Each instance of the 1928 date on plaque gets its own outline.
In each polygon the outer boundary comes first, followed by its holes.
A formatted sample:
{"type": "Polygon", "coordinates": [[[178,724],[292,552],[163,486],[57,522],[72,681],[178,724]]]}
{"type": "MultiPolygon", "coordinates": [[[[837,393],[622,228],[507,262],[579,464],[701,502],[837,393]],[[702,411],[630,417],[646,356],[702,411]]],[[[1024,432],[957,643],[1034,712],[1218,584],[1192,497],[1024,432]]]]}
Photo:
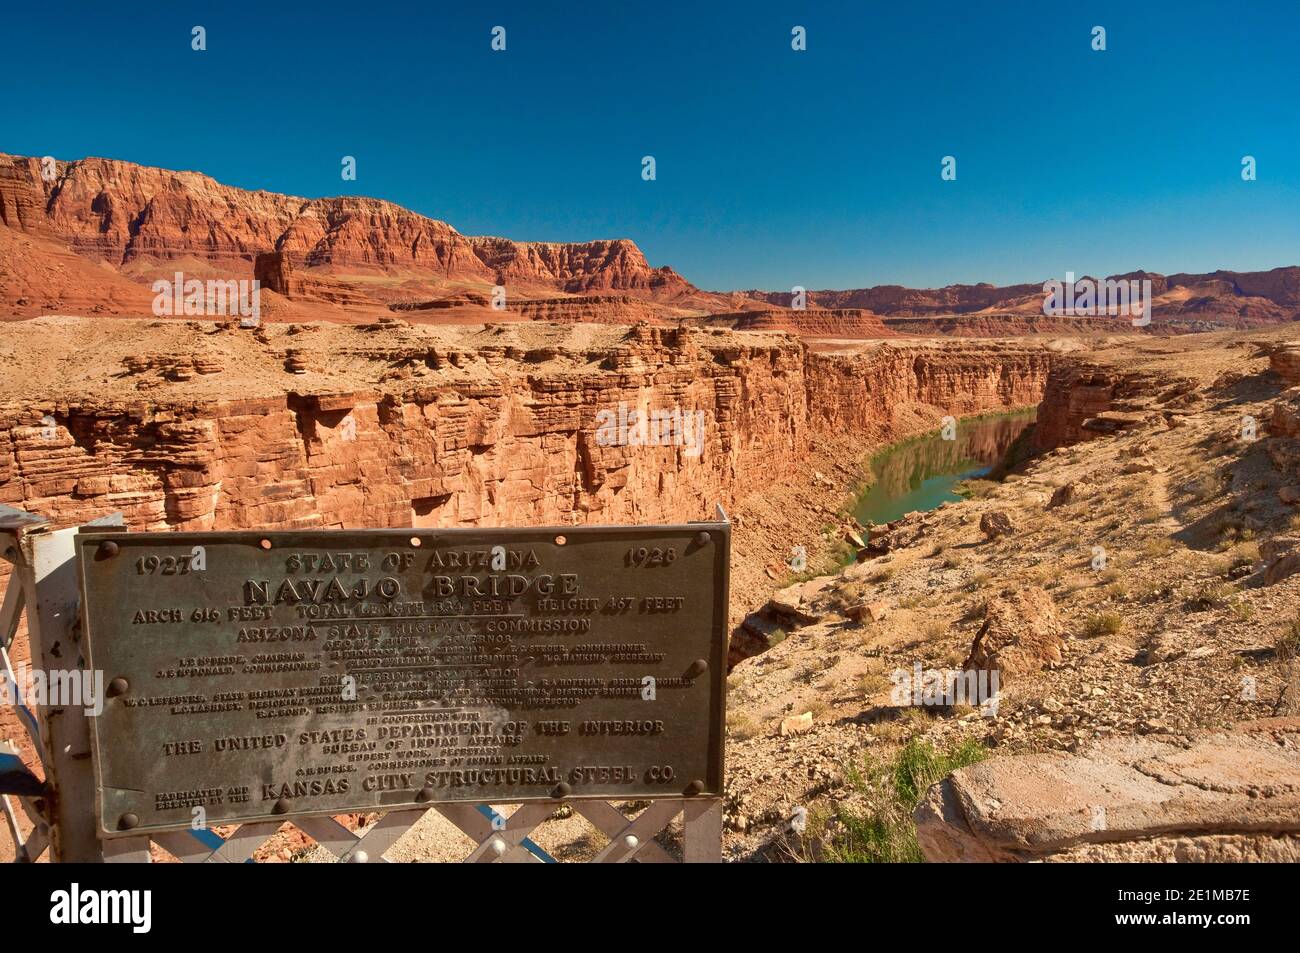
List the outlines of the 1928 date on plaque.
{"type": "Polygon", "coordinates": [[[729,524],[704,523],[667,527],[567,527],[560,529],[81,534],[77,539],[83,591],[82,627],[90,666],[103,672],[107,699],[91,727],[101,833],[111,836],[302,814],[335,814],[447,801],[504,802],[575,797],[618,799],[719,794],[722,784],[729,524]]]}

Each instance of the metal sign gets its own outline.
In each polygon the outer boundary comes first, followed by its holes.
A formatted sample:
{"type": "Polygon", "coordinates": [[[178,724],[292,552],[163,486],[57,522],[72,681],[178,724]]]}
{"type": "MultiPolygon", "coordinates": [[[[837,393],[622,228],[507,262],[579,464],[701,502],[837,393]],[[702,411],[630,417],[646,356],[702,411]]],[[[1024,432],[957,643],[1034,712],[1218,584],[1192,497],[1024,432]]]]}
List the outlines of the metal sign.
{"type": "Polygon", "coordinates": [[[453,801],[502,803],[563,798],[637,799],[721,794],[730,526],[724,522],[675,526],[524,529],[82,534],[76,539],[83,591],[82,626],[90,667],[103,673],[106,698],[91,727],[100,832],[106,837],[308,814],[336,814],[453,801]]]}

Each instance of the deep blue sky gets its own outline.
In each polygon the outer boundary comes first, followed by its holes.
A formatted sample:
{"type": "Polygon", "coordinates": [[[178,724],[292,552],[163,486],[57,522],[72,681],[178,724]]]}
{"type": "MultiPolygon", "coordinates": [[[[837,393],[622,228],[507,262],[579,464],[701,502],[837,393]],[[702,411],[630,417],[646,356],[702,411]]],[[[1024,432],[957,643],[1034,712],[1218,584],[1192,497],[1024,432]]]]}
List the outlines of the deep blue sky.
{"type": "Polygon", "coordinates": [[[999,0],[814,3],[472,3],[97,3],[9,4],[4,15],[6,92],[0,99],[0,151],[71,159],[94,155],[207,173],[228,184],[311,196],[357,193],[386,198],[474,233],[553,242],[630,236],[656,265],[670,264],[705,289],[819,287],[1038,281],[1072,272],[1248,270],[1300,263],[1300,1],[999,0]],[[808,29],[808,52],[792,52],[789,32],[796,23],[808,29]],[[1246,153],[1257,158],[1259,181],[1242,182],[1239,163],[1246,153]],[[357,156],[358,181],[340,181],[341,156],[357,156]],[[507,52],[490,51],[490,29],[507,27],[507,52]],[[659,180],[642,182],[640,159],[655,155],[659,180]],[[208,51],[190,50],[190,29],[206,26],[208,51]],[[940,181],[940,160],[957,157],[957,181],[940,181]],[[1107,28],[1107,51],[1090,50],[1092,26],[1107,28]]]}

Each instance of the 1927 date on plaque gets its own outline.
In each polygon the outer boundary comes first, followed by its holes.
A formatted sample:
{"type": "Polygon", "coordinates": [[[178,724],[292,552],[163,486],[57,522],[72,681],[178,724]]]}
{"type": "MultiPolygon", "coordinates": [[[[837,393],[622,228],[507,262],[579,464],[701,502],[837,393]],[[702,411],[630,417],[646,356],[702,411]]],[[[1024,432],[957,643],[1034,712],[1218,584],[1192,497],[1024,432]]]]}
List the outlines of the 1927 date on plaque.
{"type": "Polygon", "coordinates": [[[77,539],[83,591],[82,627],[90,666],[103,672],[107,698],[91,728],[102,835],[122,835],[303,814],[334,814],[451,801],[498,802],[587,797],[618,799],[719,794],[722,785],[729,525],[721,522],[664,527],[567,527],[560,529],[81,534],[77,539]]]}

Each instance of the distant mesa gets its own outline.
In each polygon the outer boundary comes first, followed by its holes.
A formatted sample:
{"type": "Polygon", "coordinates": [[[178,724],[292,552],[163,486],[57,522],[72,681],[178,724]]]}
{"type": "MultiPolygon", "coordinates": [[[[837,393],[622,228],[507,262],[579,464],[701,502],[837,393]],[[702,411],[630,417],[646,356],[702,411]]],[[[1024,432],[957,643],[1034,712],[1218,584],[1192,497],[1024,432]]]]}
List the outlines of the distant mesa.
{"type": "MultiPolygon", "coordinates": [[[[789,291],[705,292],[668,266],[652,267],[634,241],[622,238],[576,242],[517,242],[506,238],[463,235],[450,225],[382,200],[355,196],[314,199],[229,187],[197,172],[178,172],[96,157],[58,164],[52,182],[42,179],[39,158],[0,155],[0,317],[19,318],[43,314],[150,315],[152,281],[183,272],[187,278],[260,280],[263,317],[273,321],[327,320],[367,324],[395,311],[414,321],[451,324],[520,321],[699,324],[747,330],[782,330],[809,337],[877,338],[918,335],[995,336],[1047,333],[1114,332],[1123,318],[1045,318],[1041,282],[1001,287],[983,283],[922,290],[896,286],[807,292],[807,309],[793,310],[789,291]],[[492,292],[504,286],[504,301],[492,292]]],[[[1150,278],[1155,298],[1151,331],[1182,332],[1262,326],[1295,320],[1300,314],[1300,266],[1266,271],[1168,275],[1136,271],[1120,278],[1150,278]]]]}

